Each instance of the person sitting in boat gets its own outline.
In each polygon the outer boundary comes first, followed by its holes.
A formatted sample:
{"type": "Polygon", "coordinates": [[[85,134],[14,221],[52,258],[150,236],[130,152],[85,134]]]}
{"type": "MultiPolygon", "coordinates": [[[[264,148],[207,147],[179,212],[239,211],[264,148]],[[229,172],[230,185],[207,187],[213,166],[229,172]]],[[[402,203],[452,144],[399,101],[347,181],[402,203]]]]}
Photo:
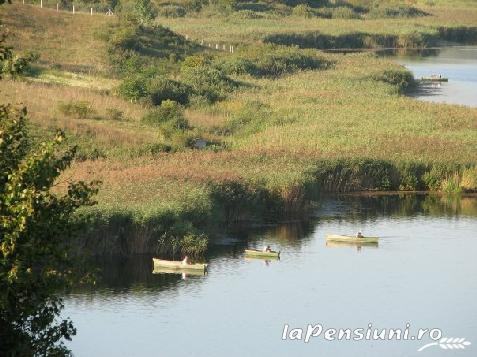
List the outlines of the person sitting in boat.
{"type": "Polygon", "coordinates": [[[264,252],[271,252],[272,251],[270,246],[268,245],[266,246],[264,246],[263,251],[264,252]]]}
{"type": "Polygon", "coordinates": [[[356,238],[364,238],[364,237],[360,231],[358,233],[357,231],[356,238]]]}
{"type": "Polygon", "coordinates": [[[188,256],[185,256],[183,260],[182,259],[182,264],[185,265],[191,264],[190,263],[188,256]]]}

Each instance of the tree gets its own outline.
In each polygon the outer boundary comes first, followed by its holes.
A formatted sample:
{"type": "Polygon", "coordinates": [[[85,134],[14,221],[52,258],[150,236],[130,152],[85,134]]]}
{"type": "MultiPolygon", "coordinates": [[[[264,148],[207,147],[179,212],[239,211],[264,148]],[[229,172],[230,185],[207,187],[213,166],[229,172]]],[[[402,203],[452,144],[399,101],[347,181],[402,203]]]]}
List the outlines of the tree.
{"type": "MultiPolygon", "coordinates": [[[[26,108],[17,109],[10,105],[0,105],[0,355],[64,355],[69,353],[63,343],[63,339],[70,339],[76,332],[70,320],[57,321],[59,314],[63,306],[61,297],[57,295],[59,289],[64,289],[71,280],[72,274],[69,251],[73,214],[81,206],[94,204],[91,197],[97,192],[96,183],[88,184],[81,182],[69,184],[67,192],[62,194],[53,193],[52,188],[60,174],[72,163],[77,149],[66,147],[64,143],[65,136],[61,131],[51,140],[44,142],[37,148],[33,148],[28,136],[26,114],[26,108]]],[[[0,41],[0,56],[11,54],[11,49],[5,48],[0,41]]]]}
{"type": "Polygon", "coordinates": [[[146,26],[151,25],[158,14],[158,11],[154,4],[149,0],[121,0],[121,1],[118,7],[120,17],[128,22],[139,25],[146,26]]]}

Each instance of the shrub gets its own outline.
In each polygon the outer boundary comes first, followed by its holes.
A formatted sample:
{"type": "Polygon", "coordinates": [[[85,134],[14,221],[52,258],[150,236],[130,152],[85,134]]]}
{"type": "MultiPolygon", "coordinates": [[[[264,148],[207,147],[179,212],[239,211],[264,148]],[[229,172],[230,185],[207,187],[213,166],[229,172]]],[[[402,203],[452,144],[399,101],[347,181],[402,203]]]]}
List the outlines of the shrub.
{"type": "Polygon", "coordinates": [[[457,165],[441,164],[433,164],[430,170],[426,171],[422,177],[422,179],[427,189],[434,191],[439,191],[442,187],[442,183],[447,179],[452,176],[457,172],[459,172],[459,168],[457,165]]]}
{"type": "Polygon", "coordinates": [[[293,8],[292,13],[293,16],[309,18],[313,17],[314,15],[313,11],[311,7],[305,4],[299,4],[293,8]]]}
{"type": "Polygon", "coordinates": [[[180,243],[181,249],[182,254],[190,256],[194,258],[200,258],[206,253],[208,245],[208,239],[206,235],[200,234],[199,235],[193,234],[187,234],[182,238],[180,243]]]}
{"type": "Polygon", "coordinates": [[[148,90],[151,100],[152,104],[156,105],[160,105],[163,101],[167,100],[171,100],[177,102],[181,104],[187,104],[189,101],[189,97],[192,92],[192,88],[189,86],[173,80],[162,78],[155,78],[149,85],[148,90]]]}
{"type": "Polygon", "coordinates": [[[294,47],[267,45],[263,45],[259,47],[249,47],[236,55],[227,59],[220,65],[227,73],[236,74],[249,74],[256,77],[277,77],[284,74],[295,72],[299,70],[316,69],[328,66],[329,63],[316,55],[314,51],[305,50],[294,47]]]}
{"type": "Polygon", "coordinates": [[[63,114],[70,117],[80,118],[82,119],[90,117],[95,113],[95,111],[90,103],[85,101],[80,101],[74,102],[72,101],[68,103],[60,103],[58,106],[59,111],[63,114]]]}
{"type": "Polygon", "coordinates": [[[372,7],[368,13],[368,18],[407,18],[414,17],[427,16],[428,14],[421,10],[413,7],[403,6],[388,7],[386,6],[378,6],[376,7],[372,7]]]}
{"type": "Polygon", "coordinates": [[[415,84],[414,78],[412,73],[406,69],[392,69],[390,70],[386,70],[380,73],[375,74],[371,77],[375,80],[381,81],[395,86],[399,93],[403,92],[411,87],[415,84]]]}
{"type": "Polygon", "coordinates": [[[174,5],[170,4],[172,5],[166,5],[159,8],[159,15],[162,16],[170,18],[175,18],[184,17],[186,14],[186,9],[183,7],[179,5],[174,5]]]}
{"type": "Polygon", "coordinates": [[[397,165],[400,177],[400,181],[399,190],[407,191],[411,191],[425,189],[422,182],[422,177],[426,169],[425,165],[414,163],[405,162],[397,165]]]}
{"type": "Polygon", "coordinates": [[[129,76],[121,82],[117,89],[117,93],[121,96],[132,101],[136,101],[147,96],[148,92],[147,88],[148,86],[148,81],[142,73],[137,75],[133,75],[129,76]]]}
{"type": "Polygon", "coordinates": [[[183,107],[178,103],[174,101],[170,100],[164,100],[160,106],[155,108],[147,113],[142,119],[142,121],[150,125],[157,126],[162,126],[166,129],[179,130],[184,130],[189,128],[188,122],[183,113],[183,107]]]}
{"type": "Polygon", "coordinates": [[[207,101],[212,102],[219,100],[225,97],[227,93],[234,89],[237,85],[234,81],[227,77],[225,73],[220,69],[214,68],[207,65],[200,65],[195,67],[183,66],[181,70],[181,78],[183,82],[190,86],[195,94],[206,99],[207,101]]]}
{"type": "Polygon", "coordinates": [[[157,9],[153,3],[149,0],[122,0],[117,8],[120,17],[126,21],[129,22],[142,25],[147,25],[151,24],[156,17],[158,13],[157,9]]]}

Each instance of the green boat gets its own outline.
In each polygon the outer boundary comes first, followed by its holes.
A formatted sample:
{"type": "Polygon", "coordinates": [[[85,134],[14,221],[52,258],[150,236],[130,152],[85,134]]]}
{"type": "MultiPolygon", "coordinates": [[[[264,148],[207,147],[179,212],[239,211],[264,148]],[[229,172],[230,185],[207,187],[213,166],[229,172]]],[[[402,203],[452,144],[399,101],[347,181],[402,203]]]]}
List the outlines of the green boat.
{"type": "Polygon", "coordinates": [[[154,269],[166,268],[168,269],[180,271],[200,271],[204,272],[207,271],[208,265],[206,264],[185,264],[181,261],[175,261],[163,260],[155,258],[153,258],[153,263],[154,269]]]}
{"type": "Polygon", "coordinates": [[[326,240],[330,242],[342,242],[358,244],[374,243],[378,243],[379,239],[378,237],[363,237],[359,238],[355,236],[340,235],[336,235],[332,234],[326,236],[326,240]]]}
{"type": "Polygon", "coordinates": [[[446,78],[439,76],[435,75],[433,76],[425,77],[421,77],[421,81],[428,82],[448,82],[448,78],[446,78]]]}
{"type": "Polygon", "coordinates": [[[280,251],[277,252],[275,251],[266,252],[264,251],[252,249],[246,249],[245,251],[245,255],[250,257],[263,258],[279,258],[280,256],[280,251]]]}

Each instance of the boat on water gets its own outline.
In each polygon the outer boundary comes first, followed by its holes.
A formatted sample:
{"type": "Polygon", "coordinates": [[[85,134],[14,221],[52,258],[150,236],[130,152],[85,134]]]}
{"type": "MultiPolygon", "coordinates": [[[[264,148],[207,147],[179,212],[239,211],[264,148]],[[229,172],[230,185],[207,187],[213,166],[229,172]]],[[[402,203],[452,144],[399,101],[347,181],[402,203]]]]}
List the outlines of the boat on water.
{"type": "Polygon", "coordinates": [[[445,78],[440,75],[433,75],[431,76],[425,76],[421,77],[421,81],[426,82],[448,82],[448,78],[445,78]]]}
{"type": "Polygon", "coordinates": [[[357,248],[363,247],[376,248],[380,247],[378,242],[353,242],[355,241],[350,242],[346,241],[346,242],[341,241],[337,241],[327,240],[326,243],[326,247],[331,248],[341,248],[346,247],[344,248],[354,247],[352,248],[359,247],[357,248]]]}
{"type": "Polygon", "coordinates": [[[155,274],[184,274],[187,276],[204,276],[207,272],[206,270],[202,270],[198,269],[197,270],[191,269],[182,270],[174,268],[169,268],[154,266],[152,273],[155,274]]]}
{"type": "Polygon", "coordinates": [[[378,237],[368,237],[364,236],[359,238],[355,236],[341,235],[330,234],[326,236],[326,241],[329,242],[341,242],[359,244],[370,244],[370,243],[374,244],[378,243],[379,239],[378,237]]]}
{"type": "Polygon", "coordinates": [[[245,255],[249,257],[264,258],[274,258],[278,259],[280,256],[280,251],[276,252],[277,251],[266,251],[251,249],[246,249],[245,251],[245,255]]]}
{"type": "Polygon", "coordinates": [[[201,264],[185,264],[181,261],[175,261],[163,260],[155,258],[153,258],[153,263],[154,269],[166,268],[168,269],[180,271],[200,271],[204,272],[207,271],[208,266],[209,265],[200,263],[201,264]]]}

